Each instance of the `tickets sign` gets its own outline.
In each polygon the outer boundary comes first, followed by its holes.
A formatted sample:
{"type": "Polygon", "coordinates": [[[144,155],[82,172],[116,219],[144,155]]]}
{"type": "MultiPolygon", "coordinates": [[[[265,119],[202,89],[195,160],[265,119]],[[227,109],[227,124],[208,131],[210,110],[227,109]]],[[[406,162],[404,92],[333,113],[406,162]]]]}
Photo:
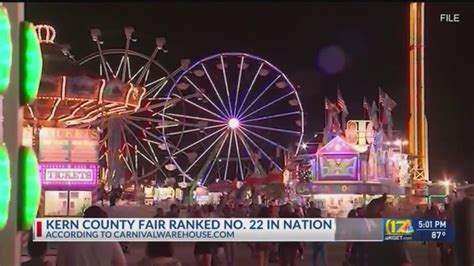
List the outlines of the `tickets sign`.
{"type": "Polygon", "coordinates": [[[75,164],[53,163],[40,163],[40,174],[42,182],[42,186],[49,189],[54,188],[78,188],[95,187],[98,183],[98,166],[95,164],[75,164]]]}

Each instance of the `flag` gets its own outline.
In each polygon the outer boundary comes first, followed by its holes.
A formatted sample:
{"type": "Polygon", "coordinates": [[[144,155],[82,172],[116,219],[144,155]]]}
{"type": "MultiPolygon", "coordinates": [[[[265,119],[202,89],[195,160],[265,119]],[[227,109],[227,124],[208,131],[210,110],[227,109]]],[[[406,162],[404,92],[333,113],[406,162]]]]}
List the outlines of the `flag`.
{"type": "Polygon", "coordinates": [[[378,110],[377,105],[375,101],[373,101],[371,110],[370,115],[370,120],[372,121],[373,127],[374,129],[378,129],[379,125],[379,122],[377,114],[378,110]]]}
{"type": "Polygon", "coordinates": [[[370,107],[367,101],[365,95],[363,98],[363,105],[364,115],[366,119],[369,118],[370,118],[370,107]]]}
{"type": "Polygon", "coordinates": [[[340,130],[340,123],[338,117],[338,115],[340,111],[336,104],[333,103],[327,99],[326,98],[327,108],[328,106],[327,112],[327,116],[325,130],[324,136],[325,140],[326,143],[331,140],[333,135],[338,134],[340,130]]]}
{"type": "Polygon", "coordinates": [[[389,137],[392,137],[393,121],[391,111],[396,107],[397,103],[392,99],[391,100],[390,96],[386,93],[385,92],[383,105],[384,107],[384,115],[385,121],[388,127],[388,131],[389,137]]]}
{"type": "Polygon", "coordinates": [[[342,126],[345,131],[346,125],[346,118],[348,114],[349,114],[348,109],[342,96],[342,94],[338,87],[337,92],[337,103],[336,101],[337,106],[342,113],[342,126]]]}
{"type": "Polygon", "coordinates": [[[337,90],[337,105],[340,111],[344,114],[349,114],[347,107],[344,100],[342,96],[342,94],[338,88],[337,90]]]}
{"type": "Polygon", "coordinates": [[[386,93],[379,87],[379,123],[382,128],[383,128],[383,125],[386,124],[386,117],[384,109],[385,103],[385,99],[386,93]]]}
{"type": "Polygon", "coordinates": [[[389,111],[392,111],[397,105],[397,104],[393,99],[392,100],[386,92],[384,98],[384,102],[383,106],[389,111]]]}
{"type": "Polygon", "coordinates": [[[379,104],[382,106],[384,106],[384,100],[386,93],[382,91],[382,90],[379,86],[379,104]]]}
{"type": "Polygon", "coordinates": [[[338,115],[340,111],[336,104],[330,102],[329,117],[331,122],[329,123],[330,129],[332,132],[336,132],[336,134],[340,131],[341,127],[341,126],[338,115]]]}

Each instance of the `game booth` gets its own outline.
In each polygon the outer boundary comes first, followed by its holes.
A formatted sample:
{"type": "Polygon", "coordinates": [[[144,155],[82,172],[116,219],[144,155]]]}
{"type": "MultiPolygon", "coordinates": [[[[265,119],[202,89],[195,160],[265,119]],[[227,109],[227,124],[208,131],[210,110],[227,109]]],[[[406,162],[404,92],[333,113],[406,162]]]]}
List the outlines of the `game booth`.
{"type": "Polygon", "coordinates": [[[390,149],[381,143],[374,141],[363,146],[356,143],[351,143],[342,136],[337,136],[318,150],[312,162],[312,181],[297,183],[297,194],[302,195],[309,201],[315,202],[316,206],[322,210],[325,217],[346,217],[350,210],[368,203],[374,197],[387,193],[393,199],[406,195],[406,185],[400,181],[409,179],[407,162],[405,166],[401,161],[401,155],[393,153],[390,149]]]}

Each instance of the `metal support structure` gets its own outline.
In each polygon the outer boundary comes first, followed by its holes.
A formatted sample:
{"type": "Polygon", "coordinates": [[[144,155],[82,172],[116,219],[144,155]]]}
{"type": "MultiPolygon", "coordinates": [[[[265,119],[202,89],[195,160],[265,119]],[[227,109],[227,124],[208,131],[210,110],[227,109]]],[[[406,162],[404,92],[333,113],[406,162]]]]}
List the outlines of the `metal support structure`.
{"type": "Polygon", "coordinates": [[[5,229],[0,232],[0,266],[11,266],[20,265],[21,246],[21,232],[17,232],[18,174],[18,152],[22,139],[22,131],[23,111],[20,107],[19,102],[19,38],[20,22],[24,20],[24,3],[13,2],[11,3],[2,3],[8,10],[11,26],[13,47],[13,57],[11,72],[11,80],[9,88],[4,96],[3,103],[3,110],[0,110],[3,114],[4,119],[0,129],[3,133],[4,141],[8,149],[10,158],[10,170],[12,182],[11,197],[9,211],[9,218],[5,229]]]}
{"type": "Polygon", "coordinates": [[[424,66],[424,22],[425,18],[424,9],[424,3],[410,3],[410,25],[409,68],[409,84],[410,106],[409,131],[409,153],[415,158],[412,164],[411,172],[413,181],[425,180],[429,180],[428,140],[428,126],[425,114],[425,89],[424,66]]]}

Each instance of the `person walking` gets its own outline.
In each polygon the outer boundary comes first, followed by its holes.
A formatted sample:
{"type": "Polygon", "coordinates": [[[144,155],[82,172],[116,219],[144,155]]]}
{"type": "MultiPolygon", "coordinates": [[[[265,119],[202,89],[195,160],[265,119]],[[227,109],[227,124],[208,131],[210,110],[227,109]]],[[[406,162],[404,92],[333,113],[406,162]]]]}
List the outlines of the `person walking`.
{"type": "MultiPolygon", "coordinates": [[[[64,242],[59,244],[57,253],[56,264],[58,266],[125,266],[127,265],[124,254],[120,245],[118,242],[64,242]]],[[[84,211],[84,218],[107,218],[107,214],[98,206],[91,206],[84,211]]]]}
{"type": "MultiPolygon", "coordinates": [[[[257,242],[256,244],[255,242],[256,264],[258,266],[268,266],[269,262],[270,254],[273,248],[273,243],[271,242],[257,242]]],[[[271,218],[271,209],[268,207],[263,206],[260,210],[260,214],[259,212],[258,218],[264,219],[267,218],[271,218]]]]}
{"type": "Polygon", "coordinates": [[[30,235],[27,247],[30,258],[30,260],[22,263],[21,266],[53,266],[54,264],[49,261],[46,260],[46,255],[48,247],[48,243],[46,242],[33,242],[33,236],[31,231],[30,230],[30,235]]]}
{"type": "MultiPolygon", "coordinates": [[[[298,253],[302,259],[304,251],[302,244],[299,242],[280,242],[278,248],[279,258],[279,262],[281,266],[295,266],[297,261],[298,253]]],[[[293,208],[292,208],[291,204],[287,204],[280,209],[280,218],[299,218],[299,216],[295,213],[293,208]]]]}
{"type": "MultiPolygon", "coordinates": [[[[196,242],[194,246],[194,254],[196,262],[196,266],[211,266],[212,260],[212,251],[215,244],[211,242],[196,242]]],[[[193,218],[204,218],[204,217],[201,210],[197,209],[196,209],[193,214],[193,218]]]]}
{"type": "Polygon", "coordinates": [[[152,218],[161,218],[165,217],[165,213],[163,209],[164,208],[157,208],[155,216],[152,218]]]}
{"type": "Polygon", "coordinates": [[[105,184],[104,183],[100,183],[102,184],[97,188],[97,200],[101,202],[101,205],[103,208],[104,204],[104,200],[106,192],[105,188],[105,184]]]}
{"type": "MultiPolygon", "coordinates": [[[[234,242],[226,242],[224,247],[227,266],[234,266],[235,264],[235,257],[236,243],[234,242]]],[[[223,216],[225,218],[233,218],[232,208],[229,208],[231,207],[227,205],[222,208],[223,216]]]]}
{"type": "MultiPolygon", "coordinates": [[[[312,245],[312,252],[313,250],[312,256],[312,260],[313,266],[327,266],[328,262],[326,254],[326,248],[324,243],[322,242],[313,242],[312,245]],[[318,262],[321,261],[321,263],[318,262]]],[[[321,209],[317,208],[315,208],[311,214],[312,216],[308,217],[311,218],[323,218],[321,209]]]]}
{"type": "MultiPolygon", "coordinates": [[[[367,243],[367,266],[411,266],[411,262],[409,258],[407,250],[403,241],[388,241],[386,242],[379,242],[367,243]]],[[[368,204],[366,212],[367,218],[386,218],[393,217],[386,205],[387,196],[385,193],[382,197],[374,199],[368,204]]]]}
{"type": "Polygon", "coordinates": [[[146,258],[142,259],[138,264],[138,266],[180,266],[182,265],[179,260],[174,257],[174,252],[173,248],[172,243],[168,242],[148,242],[146,249],[146,258]]]}

